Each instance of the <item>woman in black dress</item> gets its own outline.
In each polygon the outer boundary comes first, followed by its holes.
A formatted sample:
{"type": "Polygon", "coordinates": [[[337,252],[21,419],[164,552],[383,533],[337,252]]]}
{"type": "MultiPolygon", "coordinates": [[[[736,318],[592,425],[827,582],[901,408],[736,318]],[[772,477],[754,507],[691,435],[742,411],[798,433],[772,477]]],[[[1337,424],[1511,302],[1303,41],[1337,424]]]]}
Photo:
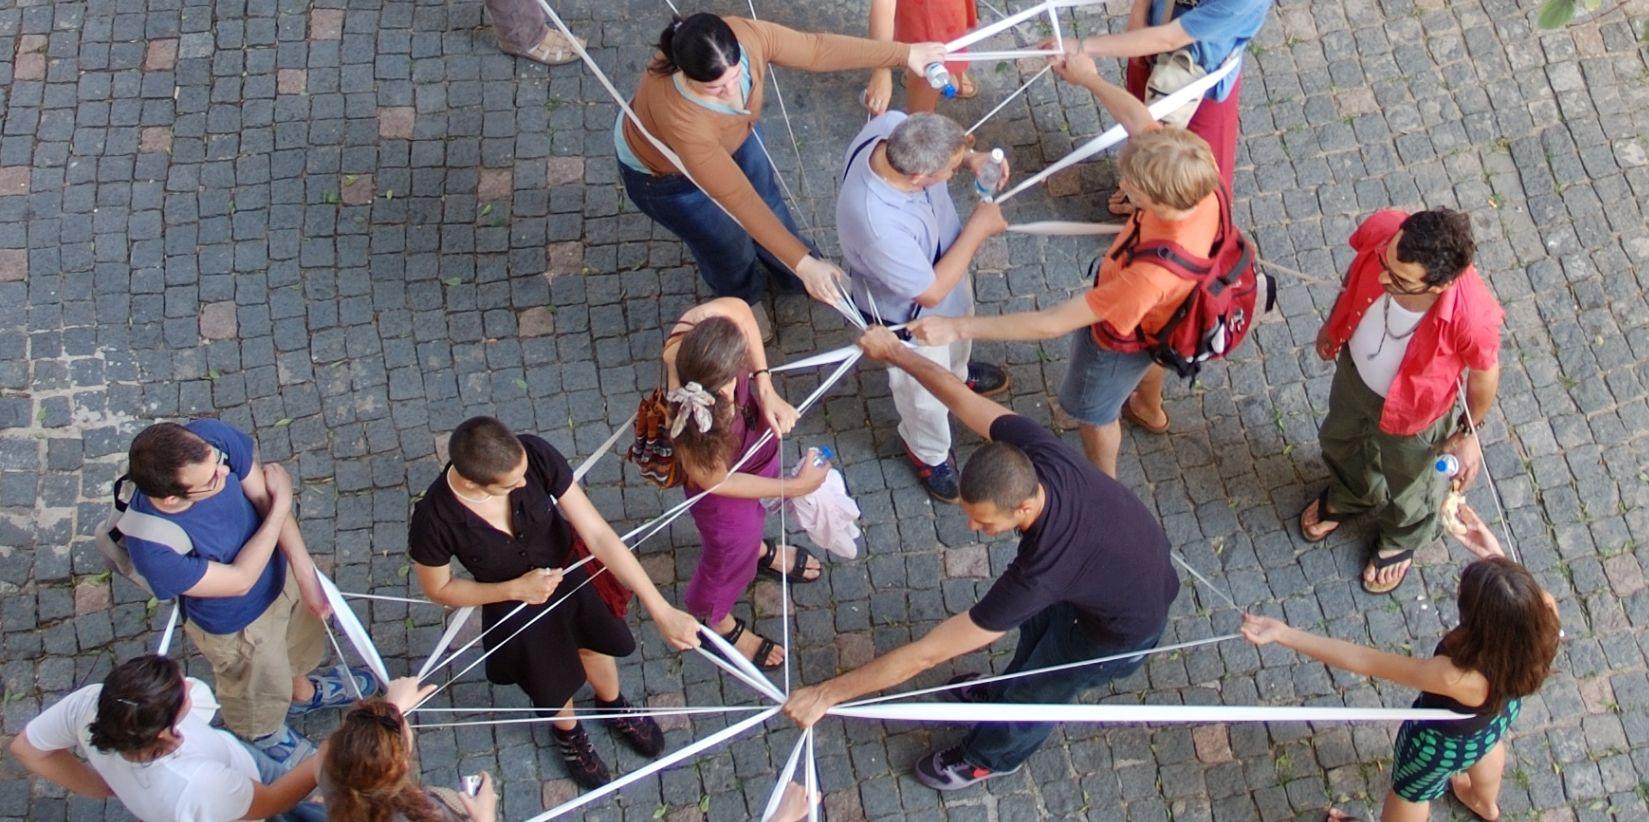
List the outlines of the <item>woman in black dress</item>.
{"type": "MultiPolygon", "coordinates": [[[[459,425],[448,444],[452,460],[413,509],[408,547],[420,585],[431,600],[451,607],[482,606],[487,679],[496,684],[517,684],[544,714],[559,717],[552,724],[557,745],[574,780],[588,789],[607,783],[611,775],[571,710],[571,697],[588,680],[599,708],[622,710],[629,705],[621,693],[615,657],[632,654],[636,645],[625,623],[608,608],[582,568],[569,570],[575,533],[614,577],[635,593],[667,641],[679,650],[698,645],[698,621],[665,602],[637,561],[576,484],[566,459],[543,439],[529,435],[517,436],[496,418],[475,417],[459,425]],[[473,579],[454,578],[449,566],[455,556],[473,579]],[[511,640],[515,631],[554,604],[554,609],[511,640]],[[513,617],[508,616],[521,601],[530,604],[513,617]]],[[[656,757],[664,747],[663,733],[651,718],[605,719],[614,732],[642,755],[656,757]]]]}

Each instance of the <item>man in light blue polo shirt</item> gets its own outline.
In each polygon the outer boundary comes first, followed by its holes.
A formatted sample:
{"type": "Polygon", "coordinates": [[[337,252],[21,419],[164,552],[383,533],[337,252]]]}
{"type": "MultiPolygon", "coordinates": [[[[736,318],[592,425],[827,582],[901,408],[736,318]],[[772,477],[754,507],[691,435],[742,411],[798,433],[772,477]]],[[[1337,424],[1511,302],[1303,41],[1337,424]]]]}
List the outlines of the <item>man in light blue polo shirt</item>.
{"type": "MultiPolygon", "coordinates": [[[[973,314],[973,296],[969,268],[983,242],[1007,228],[999,206],[980,201],[964,226],[945,185],[963,164],[976,174],[990,162],[989,154],[970,151],[967,136],[955,122],[939,114],[890,111],[871,120],[849,144],[837,207],[837,223],[844,267],[850,277],[854,298],[869,320],[897,326],[923,315],[964,316],[973,314]]],[[[902,370],[889,370],[889,385],[901,420],[898,428],[907,456],[929,494],[940,501],[955,504],[960,496],[947,407],[902,370]]],[[[962,379],[977,393],[993,397],[1009,389],[1007,374],[998,366],[969,361],[971,342],[963,341],[947,345],[915,347],[916,351],[962,379]]],[[[998,186],[1006,183],[1006,168],[998,186]]]]}

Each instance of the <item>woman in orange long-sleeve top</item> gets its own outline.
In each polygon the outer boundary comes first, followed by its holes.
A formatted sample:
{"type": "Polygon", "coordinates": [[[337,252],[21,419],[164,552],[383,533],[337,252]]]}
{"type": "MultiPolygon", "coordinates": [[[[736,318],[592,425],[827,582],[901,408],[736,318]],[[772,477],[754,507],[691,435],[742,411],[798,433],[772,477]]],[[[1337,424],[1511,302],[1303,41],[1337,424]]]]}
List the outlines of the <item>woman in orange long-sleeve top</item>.
{"type": "Polygon", "coordinates": [[[760,21],[701,13],[674,19],[661,35],[656,56],[639,84],[631,104],[645,128],[678,155],[693,179],[689,179],[623,115],[615,126],[615,146],[627,194],[640,210],[684,240],[715,295],[739,297],[754,305],[764,298],[767,284],[757,262],[789,287],[803,284],[815,298],[832,299],[835,290],[831,280],[845,277],[835,265],[823,260],[800,233],[783,201],[757,129],[769,64],[817,72],[905,65],[920,68],[943,57],[943,45],[884,43],[839,35],[804,33],[760,21]]]}

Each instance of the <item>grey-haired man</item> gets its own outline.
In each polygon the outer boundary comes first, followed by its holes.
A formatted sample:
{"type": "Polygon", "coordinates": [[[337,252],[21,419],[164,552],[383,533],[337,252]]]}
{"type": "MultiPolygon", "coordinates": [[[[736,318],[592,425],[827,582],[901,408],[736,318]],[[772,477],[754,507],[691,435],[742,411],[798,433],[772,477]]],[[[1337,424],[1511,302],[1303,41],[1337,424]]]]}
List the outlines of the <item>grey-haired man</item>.
{"type": "MultiPolygon", "coordinates": [[[[991,162],[989,155],[969,150],[967,134],[953,121],[939,114],[890,111],[870,120],[848,146],[836,215],[844,268],[850,276],[854,298],[870,320],[899,325],[927,312],[947,316],[971,316],[974,306],[969,267],[984,241],[1007,228],[999,205],[980,201],[964,226],[945,185],[964,164],[977,175],[991,162]]],[[[900,418],[899,432],[907,456],[927,492],[939,501],[955,504],[960,496],[947,407],[902,370],[889,370],[889,384],[900,418]]],[[[983,396],[996,396],[1009,388],[1006,372],[994,365],[969,361],[972,343],[963,341],[945,345],[916,347],[916,351],[957,376],[983,396]]],[[[1005,167],[999,185],[1007,180],[1005,167]]]]}

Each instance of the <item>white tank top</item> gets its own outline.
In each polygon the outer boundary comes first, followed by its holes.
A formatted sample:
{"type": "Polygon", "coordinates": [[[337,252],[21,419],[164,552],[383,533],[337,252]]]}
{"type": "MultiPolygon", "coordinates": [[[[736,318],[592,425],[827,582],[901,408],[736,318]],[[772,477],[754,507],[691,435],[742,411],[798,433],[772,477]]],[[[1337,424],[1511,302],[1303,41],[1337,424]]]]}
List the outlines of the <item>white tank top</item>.
{"type": "Polygon", "coordinates": [[[1365,384],[1382,398],[1386,397],[1414,333],[1426,313],[1407,310],[1386,294],[1371,304],[1361,319],[1348,344],[1355,365],[1365,384]]]}

